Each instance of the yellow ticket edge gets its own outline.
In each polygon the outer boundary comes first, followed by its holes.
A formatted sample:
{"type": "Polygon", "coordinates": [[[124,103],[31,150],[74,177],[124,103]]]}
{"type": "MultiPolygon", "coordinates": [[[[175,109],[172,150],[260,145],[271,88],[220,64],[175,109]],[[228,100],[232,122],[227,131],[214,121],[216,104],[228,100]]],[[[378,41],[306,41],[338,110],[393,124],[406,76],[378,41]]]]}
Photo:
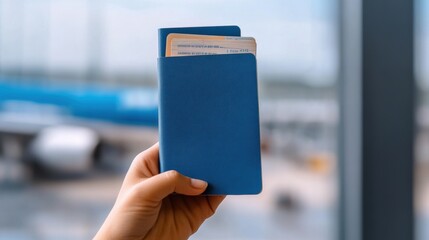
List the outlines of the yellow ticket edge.
{"type": "Polygon", "coordinates": [[[215,40],[213,41],[220,40],[224,40],[230,38],[247,38],[248,40],[252,40],[255,42],[255,46],[256,46],[256,42],[254,38],[250,37],[227,36],[205,35],[187,34],[171,33],[167,35],[166,46],[166,57],[172,56],[172,40],[175,39],[195,39],[200,40],[198,39],[205,40],[215,40]]]}

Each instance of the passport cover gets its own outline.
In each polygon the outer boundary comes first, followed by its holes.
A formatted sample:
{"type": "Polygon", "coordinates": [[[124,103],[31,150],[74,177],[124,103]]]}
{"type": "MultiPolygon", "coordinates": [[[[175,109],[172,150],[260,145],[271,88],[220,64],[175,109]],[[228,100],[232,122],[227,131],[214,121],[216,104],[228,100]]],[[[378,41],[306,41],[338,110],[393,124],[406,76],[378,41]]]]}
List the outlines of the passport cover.
{"type": "MultiPolygon", "coordinates": [[[[250,54],[237,54],[167,57],[162,56],[158,59],[159,89],[159,101],[160,171],[176,170],[187,176],[207,181],[209,184],[205,194],[218,195],[258,194],[262,189],[258,100],[256,60],[255,55],[250,54]]],[[[217,35],[230,35],[231,31],[240,34],[238,26],[228,26],[227,27],[191,28],[180,28],[180,30],[186,29],[186,33],[199,34],[213,33],[217,35]],[[225,32],[219,30],[227,28],[225,32]]],[[[165,45],[166,32],[174,32],[166,29],[160,29],[159,35],[160,48],[164,48],[160,53],[165,53],[165,45]]]]}

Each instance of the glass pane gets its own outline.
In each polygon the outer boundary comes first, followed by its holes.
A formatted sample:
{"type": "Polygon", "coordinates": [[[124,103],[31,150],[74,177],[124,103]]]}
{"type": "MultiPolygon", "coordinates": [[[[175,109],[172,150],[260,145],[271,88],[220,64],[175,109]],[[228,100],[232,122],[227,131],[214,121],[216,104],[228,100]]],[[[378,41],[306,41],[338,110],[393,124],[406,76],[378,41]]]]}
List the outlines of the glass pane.
{"type": "Polygon", "coordinates": [[[19,238],[59,238],[88,239],[97,231],[113,204],[125,173],[134,155],[157,141],[156,112],[158,28],[167,27],[216,25],[239,25],[243,36],[253,36],[257,42],[257,50],[264,191],[258,196],[229,196],[215,215],[204,224],[191,239],[301,239],[322,240],[336,238],[337,180],[337,156],[336,152],[338,111],[337,84],[338,78],[337,1],[291,0],[251,1],[230,0],[190,1],[82,0],[0,0],[0,213],[0,239],[19,238]],[[59,156],[48,143],[53,142],[64,150],[59,156]]]}
{"type": "Polygon", "coordinates": [[[429,151],[429,107],[429,59],[429,0],[417,0],[415,4],[416,24],[415,38],[416,72],[418,91],[417,123],[416,150],[415,190],[416,226],[416,237],[421,240],[429,238],[429,151]]]}

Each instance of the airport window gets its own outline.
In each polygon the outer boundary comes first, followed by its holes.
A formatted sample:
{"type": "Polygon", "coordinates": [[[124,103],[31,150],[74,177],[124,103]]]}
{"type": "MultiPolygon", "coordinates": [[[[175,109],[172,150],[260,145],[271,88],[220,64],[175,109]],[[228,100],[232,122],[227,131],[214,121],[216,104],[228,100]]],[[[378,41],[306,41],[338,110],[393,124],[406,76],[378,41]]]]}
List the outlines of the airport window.
{"type": "Polygon", "coordinates": [[[427,66],[429,66],[429,1],[425,0],[417,0],[415,3],[415,58],[415,72],[417,83],[417,96],[416,127],[417,131],[415,144],[416,142],[415,179],[415,184],[414,188],[415,194],[416,239],[427,239],[429,235],[428,227],[429,223],[428,213],[429,213],[428,197],[429,181],[428,163],[429,155],[429,133],[428,129],[429,117],[428,105],[429,87],[429,74],[427,66]]]}
{"type": "Polygon", "coordinates": [[[215,216],[208,220],[191,239],[296,239],[327,240],[337,238],[338,184],[337,167],[337,138],[339,117],[337,89],[339,78],[338,1],[292,0],[247,1],[235,0],[190,1],[81,0],[22,0],[0,0],[0,197],[0,238],[60,238],[87,239],[93,236],[114,202],[124,174],[134,155],[157,141],[156,112],[158,29],[163,27],[239,25],[243,35],[256,38],[259,88],[260,122],[264,191],[258,196],[229,196],[221,206],[215,216]],[[80,154],[78,160],[57,155],[49,149],[50,144],[80,154]],[[46,150],[34,151],[37,146],[46,146],[46,150]],[[70,136],[67,140],[59,136],[70,136]]]}

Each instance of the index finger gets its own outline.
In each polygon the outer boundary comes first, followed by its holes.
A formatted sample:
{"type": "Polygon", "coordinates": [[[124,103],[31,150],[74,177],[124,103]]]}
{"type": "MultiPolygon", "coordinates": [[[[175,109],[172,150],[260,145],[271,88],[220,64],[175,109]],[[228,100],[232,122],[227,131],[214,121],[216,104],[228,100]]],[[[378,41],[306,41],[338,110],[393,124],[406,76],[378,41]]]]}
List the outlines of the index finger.
{"type": "Polygon", "coordinates": [[[157,175],[159,172],[159,144],[158,142],[146,150],[137,155],[134,159],[128,171],[127,176],[139,178],[139,179],[144,178],[148,178],[157,175]]]}

